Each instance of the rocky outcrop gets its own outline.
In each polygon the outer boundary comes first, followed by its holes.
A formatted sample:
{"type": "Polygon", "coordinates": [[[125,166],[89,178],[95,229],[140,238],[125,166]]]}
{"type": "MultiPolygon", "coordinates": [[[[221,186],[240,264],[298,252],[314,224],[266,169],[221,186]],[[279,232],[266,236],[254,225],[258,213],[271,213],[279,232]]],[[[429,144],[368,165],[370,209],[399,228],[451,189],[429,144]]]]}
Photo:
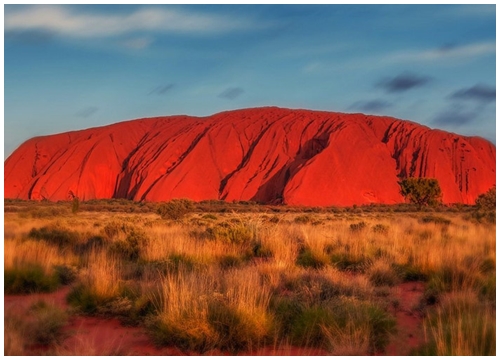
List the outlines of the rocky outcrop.
{"type": "Polygon", "coordinates": [[[444,203],[474,203],[475,199],[495,184],[495,146],[479,137],[466,137],[387,117],[276,108],[257,108],[224,112],[204,118],[176,116],[134,120],[102,127],[30,139],[20,146],[5,162],[5,198],[65,200],[77,195],[81,200],[115,198],[152,201],[163,201],[175,198],[187,198],[198,201],[207,199],[250,200],[267,203],[315,206],[380,203],[389,204],[404,202],[397,183],[400,177],[436,177],[441,185],[444,203]]]}

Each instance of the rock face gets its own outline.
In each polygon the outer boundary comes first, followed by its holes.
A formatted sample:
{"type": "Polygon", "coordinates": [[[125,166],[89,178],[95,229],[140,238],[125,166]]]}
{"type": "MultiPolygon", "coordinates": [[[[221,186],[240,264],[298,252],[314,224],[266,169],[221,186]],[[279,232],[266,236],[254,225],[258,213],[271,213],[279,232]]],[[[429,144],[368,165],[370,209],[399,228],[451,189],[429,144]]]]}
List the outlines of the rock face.
{"type": "Polygon", "coordinates": [[[276,108],[257,108],[225,112],[204,118],[177,116],[134,120],[101,127],[30,139],[20,146],[4,163],[5,198],[63,200],[78,196],[81,200],[115,198],[151,201],[164,201],[176,198],[187,198],[197,201],[209,199],[243,200],[294,205],[319,206],[379,203],[390,204],[403,202],[398,183],[399,177],[429,177],[438,179],[445,203],[474,203],[475,199],[495,184],[495,146],[479,137],[466,137],[387,117],[276,108]]]}

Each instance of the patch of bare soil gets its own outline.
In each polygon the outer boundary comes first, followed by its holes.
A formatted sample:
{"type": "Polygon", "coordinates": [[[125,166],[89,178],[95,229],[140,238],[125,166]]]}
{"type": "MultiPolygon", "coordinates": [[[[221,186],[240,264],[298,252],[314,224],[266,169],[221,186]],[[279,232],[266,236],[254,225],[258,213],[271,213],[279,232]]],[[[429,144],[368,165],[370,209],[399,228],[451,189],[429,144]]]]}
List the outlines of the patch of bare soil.
{"type": "MultiPolygon", "coordinates": [[[[72,315],[63,330],[67,335],[61,343],[51,348],[43,346],[27,348],[27,355],[153,355],[200,355],[190,352],[185,352],[173,347],[157,348],[147,335],[144,328],[123,326],[118,320],[101,318],[72,315]]],[[[424,291],[424,284],[419,282],[402,283],[394,288],[394,295],[399,301],[399,306],[392,306],[391,311],[397,320],[397,333],[392,336],[386,350],[382,355],[408,355],[411,350],[423,344],[424,340],[422,325],[422,320],[415,309],[424,291]]],[[[55,292],[48,294],[8,295],[4,297],[4,305],[5,315],[25,315],[33,304],[42,300],[50,304],[54,304],[62,309],[69,309],[65,300],[70,288],[65,287],[55,292]]],[[[289,346],[272,346],[239,355],[266,356],[329,355],[325,350],[293,347],[289,346]]],[[[231,355],[225,352],[212,351],[204,355],[231,355]]]]}
{"type": "Polygon", "coordinates": [[[397,285],[394,290],[394,295],[399,302],[398,306],[392,306],[391,311],[397,322],[396,326],[397,332],[391,336],[390,342],[387,346],[383,355],[401,355],[399,356],[409,355],[412,350],[424,344],[424,336],[422,324],[422,319],[420,313],[416,309],[425,290],[425,285],[421,282],[408,282],[397,285]]]}

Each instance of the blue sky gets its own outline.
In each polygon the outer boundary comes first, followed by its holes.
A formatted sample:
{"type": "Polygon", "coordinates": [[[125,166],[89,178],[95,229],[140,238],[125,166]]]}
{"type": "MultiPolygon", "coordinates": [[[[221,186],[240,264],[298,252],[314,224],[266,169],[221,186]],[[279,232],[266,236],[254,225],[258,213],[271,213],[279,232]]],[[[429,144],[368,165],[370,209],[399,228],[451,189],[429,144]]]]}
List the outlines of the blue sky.
{"type": "Polygon", "coordinates": [[[4,24],[4,123],[5,157],[30,137],[103,125],[136,118],[180,114],[203,116],[231,109],[268,106],[387,115],[466,135],[479,135],[495,143],[496,61],[496,5],[382,5],[188,5],[184,6],[164,5],[135,6],[129,5],[32,6],[28,5],[5,5],[4,24]]]}

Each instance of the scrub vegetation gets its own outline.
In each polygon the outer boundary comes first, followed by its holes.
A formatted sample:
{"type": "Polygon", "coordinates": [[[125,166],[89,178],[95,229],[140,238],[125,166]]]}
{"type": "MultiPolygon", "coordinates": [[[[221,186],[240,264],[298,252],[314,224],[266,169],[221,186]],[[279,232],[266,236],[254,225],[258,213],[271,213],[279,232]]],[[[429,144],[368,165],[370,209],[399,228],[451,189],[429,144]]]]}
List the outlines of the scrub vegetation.
{"type": "MultiPolygon", "coordinates": [[[[75,314],[119,319],[125,325],[143,327],[156,346],[171,346],[186,352],[205,354],[215,350],[233,354],[247,353],[267,347],[289,346],[320,349],[331,355],[356,355],[385,354],[391,341],[399,336],[395,309],[403,305],[398,297],[398,286],[410,282],[423,284],[424,292],[410,314],[419,320],[423,342],[403,355],[495,355],[496,272],[495,224],[490,215],[477,216],[478,207],[425,208],[421,210],[410,205],[343,208],[305,209],[237,203],[177,201],[171,204],[141,204],[118,201],[80,202],[78,212],[72,211],[72,203],[41,203],[5,201],[5,295],[51,292],[66,286],[70,287],[66,301],[70,306],[70,313],[43,303],[33,306],[27,319],[5,313],[5,354],[21,355],[36,344],[57,347],[64,338],[64,323],[75,314]]],[[[486,207],[490,200],[482,198],[480,212],[495,211],[486,207]]]]}

